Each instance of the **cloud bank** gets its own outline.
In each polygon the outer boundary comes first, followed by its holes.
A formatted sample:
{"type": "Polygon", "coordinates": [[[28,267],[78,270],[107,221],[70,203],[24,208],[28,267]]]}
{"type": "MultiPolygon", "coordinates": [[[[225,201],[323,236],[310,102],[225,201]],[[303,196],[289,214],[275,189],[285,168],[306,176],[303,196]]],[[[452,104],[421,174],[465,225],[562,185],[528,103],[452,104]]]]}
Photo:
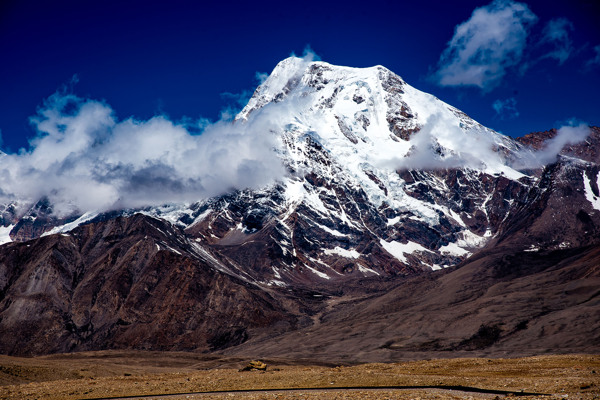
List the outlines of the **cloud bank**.
{"type": "Polygon", "coordinates": [[[411,138],[412,147],[407,157],[400,160],[400,168],[419,169],[471,168],[476,169],[485,169],[486,163],[496,165],[503,165],[503,161],[497,153],[493,151],[495,142],[489,131],[475,129],[466,131],[456,125],[450,116],[437,113],[430,116],[420,131],[411,138]]]}
{"type": "Polygon", "coordinates": [[[255,188],[265,185],[283,176],[285,172],[275,151],[278,145],[268,108],[254,118],[244,123],[220,122],[206,125],[205,121],[176,123],[163,116],[158,116],[145,121],[130,119],[119,121],[111,107],[103,102],[80,98],[71,94],[57,93],[49,98],[31,120],[38,134],[30,143],[30,148],[19,153],[2,155],[0,159],[0,201],[5,202],[16,200],[33,203],[46,196],[53,205],[55,214],[62,216],[81,211],[93,210],[102,211],[175,202],[191,202],[221,194],[234,189],[255,188]],[[202,129],[201,135],[190,133],[202,129]]]}
{"type": "Polygon", "coordinates": [[[433,75],[434,81],[443,86],[458,86],[467,85],[476,86],[486,91],[490,90],[498,85],[508,69],[519,64],[523,55],[529,26],[537,21],[537,17],[532,13],[526,4],[505,0],[496,0],[490,4],[474,10],[470,19],[456,27],[454,35],[441,56],[437,69],[433,75]]]}
{"type": "Polygon", "coordinates": [[[557,130],[557,135],[546,142],[543,148],[539,150],[534,150],[529,148],[513,149],[507,154],[502,151],[498,151],[499,145],[507,145],[485,128],[474,128],[465,131],[454,123],[451,117],[437,112],[429,117],[419,132],[412,136],[410,141],[411,149],[405,157],[385,160],[379,165],[384,168],[401,169],[435,169],[470,168],[492,173],[509,172],[509,169],[520,170],[539,168],[557,161],[558,155],[566,146],[576,144],[585,140],[591,132],[589,126],[582,122],[571,121],[557,130]]]}

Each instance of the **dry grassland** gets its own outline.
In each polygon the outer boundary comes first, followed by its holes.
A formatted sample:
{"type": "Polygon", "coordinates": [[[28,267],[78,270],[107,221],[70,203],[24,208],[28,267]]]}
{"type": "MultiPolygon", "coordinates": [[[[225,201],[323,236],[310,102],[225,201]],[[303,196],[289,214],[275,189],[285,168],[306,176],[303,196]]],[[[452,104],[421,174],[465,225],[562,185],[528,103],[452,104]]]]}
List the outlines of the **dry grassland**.
{"type": "Polygon", "coordinates": [[[600,399],[600,355],[570,355],[544,356],[515,359],[442,359],[384,364],[366,364],[346,366],[312,365],[309,361],[267,360],[269,367],[267,371],[239,372],[248,360],[215,357],[186,353],[134,352],[91,352],[31,358],[0,357],[0,399],[84,399],[126,396],[143,396],[184,393],[184,395],[170,398],[193,399],[440,399],[486,399],[503,398],[504,394],[484,394],[436,389],[370,390],[341,390],[217,393],[194,395],[189,393],[197,392],[268,389],[361,387],[368,386],[462,386],[504,391],[545,393],[550,396],[527,396],[519,398],[562,399],[600,399]]]}

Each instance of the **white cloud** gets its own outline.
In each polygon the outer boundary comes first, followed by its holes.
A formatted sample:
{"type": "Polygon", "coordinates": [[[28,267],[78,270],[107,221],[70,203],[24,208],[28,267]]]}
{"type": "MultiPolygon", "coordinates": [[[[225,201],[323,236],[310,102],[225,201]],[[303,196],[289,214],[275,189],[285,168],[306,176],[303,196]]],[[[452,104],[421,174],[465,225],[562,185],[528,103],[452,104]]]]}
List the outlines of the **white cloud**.
{"type": "Polygon", "coordinates": [[[541,58],[554,58],[562,65],[569,57],[573,49],[571,39],[568,32],[573,29],[573,25],[567,18],[557,18],[548,22],[544,29],[542,40],[543,43],[548,43],[554,46],[554,49],[541,58]]]}
{"type": "Polygon", "coordinates": [[[224,193],[233,189],[254,188],[265,185],[283,176],[285,171],[275,152],[278,144],[268,109],[246,122],[221,121],[207,126],[205,121],[197,121],[204,129],[201,135],[192,134],[187,127],[191,121],[179,125],[160,115],[145,121],[130,119],[118,121],[108,104],[58,93],[49,98],[32,121],[39,135],[31,141],[31,149],[17,154],[8,154],[0,157],[0,201],[10,201],[16,198],[26,202],[34,202],[46,196],[54,206],[54,212],[60,216],[83,210],[101,211],[174,202],[190,202],[224,193]]]}
{"type": "Polygon", "coordinates": [[[442,54],[433,77],[441,86],[458,86],[467,85],[480,87],[484,90],[489,90],[498,85],[508,69],[518,65],[522,57],[528,34],[528,26],[536,22],[537,18],[525,4],[506,0],[496,0],[490,4],[474,10],[470,19],[456,27],[453,37],[442,54]]]}
{"type": "Polygon", "coordinates": [[[429,116],[422,129],[410,139],[411,149],[406,157],[387,160],[381,165],[388,168],[429,169],[459,168],[464,167],[478,169],[484,169],[488,166],[497,166],[505,163],[500,154],[494,150],[496,145],[493,138],[488,131],[481,129],[464,130],[455,124],[451,116],[438,113],[429,116]]]}
{"type": "Polygon", "coordinates": [[[452,123],[452,118],[437,112],[429,117],[419,132],[412,136],[410,141],[411,149],[406,157],[395,158],[382,161],[380,167],[398,169],[427,169],[470,168],[478,170],[499,171],[507,171],[507,166],[517,170],[536,168],[555,162],[559,153],[565,146],[575,144],[585,140],[591,131],[588,125],[574,120],[561,127],[555,137],[547,141],[543,148],[536,151],[527,148],[513,153],[507,158],[503,152],[498,150],[498,144],[488,130],[475,128],[466,131],[452,123]]]}
{"type": "Polygon", "coordinates": [[[517,101],[516,103],[516,98],[512,97],[504,100],[498,99],[492,104],[493,109],[495,110],[498,117],[502,119],[511,119],[515,118],[519,116],[519,112],[516,107],[517,101]]]}

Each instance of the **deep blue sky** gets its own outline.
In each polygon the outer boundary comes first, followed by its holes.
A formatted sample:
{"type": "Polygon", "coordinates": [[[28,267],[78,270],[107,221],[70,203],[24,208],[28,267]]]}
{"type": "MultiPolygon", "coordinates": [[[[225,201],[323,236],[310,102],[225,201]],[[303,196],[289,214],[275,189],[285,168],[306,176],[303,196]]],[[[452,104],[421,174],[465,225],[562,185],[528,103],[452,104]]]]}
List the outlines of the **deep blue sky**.
{"type": "Polygon", "coordinates": [[[222,1],[207,5],[200,1],[138,1],[0,0],[0,129],[3,137],[2,150],[15,152],[36,134],[28,120],[47,97],[76,78],[72,91],[79,96],[106,101],[122,120],[131,116],[143,119],[162,113],[177,121],[184,117],[217,119],[221,110],[232,102],[224,93],[240,93],[254,90],[257,84],[256,73],[269,73],[277,62],[294,52],[300,55],[307,44],[324,60],[333,64],[362,67],[381,64],[402,76],[408,83],[459,108],[486,126],[513,136],[560,126],[571,117],[600,126],[600,59],[594,63],[600,41],[600,3],[596,0],[523,1],[538,19],[529,26],[523,54],[491,88],[464,86],[441,87],[432,76],[456,26],[470,19],[475,8],[488,5],[492,1],[388,1],[300,2],[222,1]],[[562,61],[546,56],[555,45],[543,39],[547,23],[566,18],[568,57],[562,61]],[[493,109],[494,102],[506,105],[500,114],[493,109]]]}

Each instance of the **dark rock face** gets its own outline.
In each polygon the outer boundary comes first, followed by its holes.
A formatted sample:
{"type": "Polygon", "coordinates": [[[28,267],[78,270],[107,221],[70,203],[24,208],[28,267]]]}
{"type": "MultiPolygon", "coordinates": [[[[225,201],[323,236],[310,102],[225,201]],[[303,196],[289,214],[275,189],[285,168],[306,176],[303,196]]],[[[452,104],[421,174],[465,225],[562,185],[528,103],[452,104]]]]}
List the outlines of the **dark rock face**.
{"type": "MultiPolygon", "coordinates": [[[[186,233],[209,243],[215,251],[241,265],[259,281],[324,281],[306,268],[312,268],[328,275],[332,281],[358,275],[361,266],[383,275],[412,275],[432,265],[456,264],[464,259],[464,255],[439,254],[435,251],[461,237],[462,224],[481,237],[497,234],[502,223],[516,205],[529,193],[531,181],[525,178],[521,181],[455,169],[434,171],[399,171],[400,177],[406,181],[406,193],[416,199],[446,207],[454,212],[454,217],[440,212],[435,217],[440,221],[434,226],[428,221],[417,218],[415,213],[408,210],[400,213],[384,204],[378,209],[370,203],[365,192],[344,182],[327,180],[315,174],[307,174],[301,184],[308,192],[315,193],[328,209],[340,211],[327,218],[302,203],[292,208],[286,205],[282,186],[264,193],[241,193],[204,206],[195,213],[210,212],[204,220],[186,229],[186,233]],[[418,243],[424,247],[424,251],[406,256],[404,263],[394,257],[382,247],[382,241],[405,243],[418,243]],[[356,252],[356,258],[343,257],[343,250],[356,252]],[[339,214],[353,222],[350,226],[343,223],[339,214]],[[329,249],[343,249],[336,253],[329,249]],[[387,221],[396,219],[393,225],[387,221]]],[[[315,147],[312,156],[327,164],[327,154],[315,147]]],[[[366,174],[385,192],[387,188],[375,176],[366,174]]]]}
{"type": "MultiPolygon", "coordinates": [[[[285,334],[267,343],[249,342],[229,350],[232,354],[255,355],[273,355],[282,351],[295,357],[314,355],[318,358],[335,358],[350,361],[393,361],[398,359],[432,357],[531,355],[543,352],[597,352],[600,347],[597,332],[600,328],[600,214],[587,197],[597,194],[598,165],[564,158],[544,169],[537,184],[519,186],[507,181],[494,181],[500,204],[512,199],[512,205],[501,211],[505,218],[497,218],[496,236],[483,248],[456,267],[434,274],[424,274],[380,284],[381,294],[334,306],[320,318],[320,323],[304,328],[293,334],[285,334]],[[296,338],[309,336],[311,341],[303,341],[296,338]],[[585,189],[586,177],[590,188],[585,189]]],[[[405,171],[407,182],[419,183],[420,177],[413,171],[405,171]]],[[[452,171],[446,175],[457,179],[464,179],[460,172],[452,171]]],[[[420,195],[436,196],[423,189],[420,195]]],[[[460,198],[468,198],[468,190],[460,198]]]]}
{"type": "Polygon", "coordinates": [[[386,91],[385,100],[389,108],[386,114],[386,121],[388,122],[390,131],[399,138],[406,141],[410,139],[411,135],[419,131],[421,128],[415,120],[415,114],[406,103],[400,100],[398,95],[404,93],[403,88],[404,83],[401,78],[382,67],[379,71],[379,77],[381,81],[383,90],[386,91]]]}
{"type": "Polygon", "coordinates": [[[268,342],[248,342],[226,351],[230,354],[267,357],[282,353],[292,357],[313,357],[320,360],[337,360],[369,362],[389,362],[403,359],[450,357],[500,357],[546,353],[598,352],[600,341],[596,332],[600,329],[600,247],[596,246],[534,254],[530,252],[514,252],[508,245],[493,249],[459,268],[412,278],[390,284],[386,293],[334,305],[329,312],[319,318],[320,323],[278,337],[268,342]]]}
{"type": "Polygon", "coordinates": [[[536,150],[542,149],[545,143],[549,140],[553,138],[558,134],[557,130],[553,128],[553,129],[547,131],[539,132],[533,132],[515,139],[521,143],[536,150]]]}
{"type": "Polygon", "coordinates": [[[214,350],[242,343],[268,326],[274,332],[296,324],[296,318],[267,293],[240,279],[218,271],[206,262],[190,255],[183,235],[165,222],[139,215],[128,218],[120,218],[79,228],[66,235],[55,235],[24,243],[15,243],[2,247],[0,257],[0,353],[25,355],[109,348],[124,348],[170,350],[214,350]]]}
{"type": "MultiPolygon", "coordinates": [[[[320,323],[304,328],[293,334],[285,334],[267,343],[248,342],[228,351],[233,354],[270,356],[282,351],[294,357],[314,356],[321,359],[340,359],[348,361],[393,361],[399,359],[433,357],[529,355],[542,353],[597,352],[600,347],[600,340],[597,333],[600,328],[600,217],[585,195],[583,173],[594,183],[598,175],[598,165],[564,159],[544,169],[539,184],[529,187],[516,197],[504,220],[499,224],[497,237],[461,264],[442,272],[416,275],[410,278],[379,283],[381,292],[366,299],[338,304],[332,301],[330,311],[319,318],[320,323]],[[311,337],[310,341],[298,340],[302,337],[311,337]]],[[[591,183],[590,191],[596,192],[596,184],[591,183]]]]}
{"type": "Polygon", "coordinates": [[[7,225],[16,222],[14,227],[11,232],[11,236],[14,241],[24,241],[40,237],[42,234],[56,226],[70,222],[76,219],[76,217],[66,218],[59,218],[53,215],[52,211],[52,206],[47,199],[42,199],[32,207],[22,216],[18,216],[15,212],[13,207],[11,213],[5,219],[4,224],[7,225]]]}

